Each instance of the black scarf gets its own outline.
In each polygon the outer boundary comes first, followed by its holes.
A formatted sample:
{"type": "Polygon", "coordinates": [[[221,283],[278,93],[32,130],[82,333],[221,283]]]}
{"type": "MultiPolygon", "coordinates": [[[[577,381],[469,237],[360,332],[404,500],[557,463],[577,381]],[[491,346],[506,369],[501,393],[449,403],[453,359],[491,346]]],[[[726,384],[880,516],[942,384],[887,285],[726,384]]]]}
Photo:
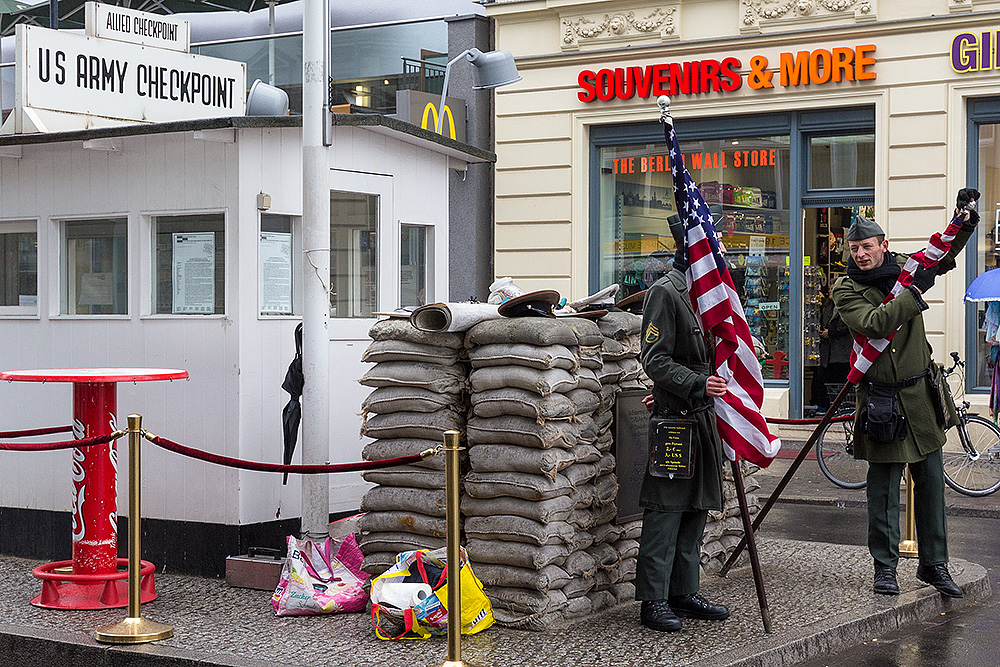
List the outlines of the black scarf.
{"type": "Polygon", "coordinates": [[[885,294],[889,293],[895,284],[901,272],[901,267],[897,264],[894,253],[886,251],[882,264],[877,267],[867,270],[862,270],[857,266],[852,257],[848,257],[847,268],[847,275],[853,280],[862,284],[875,287],[885,294]]]}

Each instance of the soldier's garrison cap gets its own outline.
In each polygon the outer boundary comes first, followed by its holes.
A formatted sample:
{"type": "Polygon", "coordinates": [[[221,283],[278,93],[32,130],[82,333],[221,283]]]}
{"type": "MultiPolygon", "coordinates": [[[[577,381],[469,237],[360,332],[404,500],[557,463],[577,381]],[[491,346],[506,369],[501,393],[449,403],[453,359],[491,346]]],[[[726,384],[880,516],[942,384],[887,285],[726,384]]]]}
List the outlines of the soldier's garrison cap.
{"type": "Polygon", "coordinates": [[[861,241],[876,236],[883,236],[886,234],[877,223],[862,216],[858,215],[853,223],[850,227],[845,237],[847,241],[861,241]]]}

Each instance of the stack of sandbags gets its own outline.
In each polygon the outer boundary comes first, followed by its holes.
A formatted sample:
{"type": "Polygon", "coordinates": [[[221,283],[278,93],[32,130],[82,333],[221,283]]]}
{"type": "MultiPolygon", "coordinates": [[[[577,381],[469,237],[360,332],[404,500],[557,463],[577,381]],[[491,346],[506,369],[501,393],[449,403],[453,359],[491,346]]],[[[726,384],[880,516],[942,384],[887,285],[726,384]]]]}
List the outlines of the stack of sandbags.
{"type": "MultiPolygon", "coordinates": [[[[735,484],[733,480],[731,465],[727,460],[724,464],[724,473],[723,490],[724,506],[723,511],[710,511],[703,537],[701,563],[702,569],[709,574],[718,573],[729,558],[744,535],[744,531],[735,484]]],[[[760,488],[760,484],[754,475],[760,468],[756,465],[745,460],[740,463],[743,474],[743,480],[751,523],[761,508],[758,496],[752,492],[760,488]]]]}
{"type": "Polygon", "coordinates": [[[579,349],[588,347],[599,366],[600,333],[594,323],[579,319],[515,318],[482,322],[465,335],[470,363],[471,410],[467,428],[471,471],[466,476],[462,505],[468,552],[492,602],[497,621],[505,626],[541,630],[567,619],[589,614],[595,606],[591,596],[599,564],[590,529],[614,517],[614,488],[599,487],[596,483],[608,470],[609,462],[598,447],[598,430],[591,415],[599,408],[601,386],[593,365],[581,366],[579,349]]]}
{"type": "MultiPolygon", "coordinates": [[[[406,319],[388,319],[376,323],[369,332],[372,342],[362,357],[363,361],[376,363],[360,380],[361,384],[374,389],[362,405],[362,435],[375,439],[363,451],[364,460],[375,460],[415,454],[441,445],[443,432],[449,430],[465,431],[467,372],[463,346],[463,335],[459,333],[427,333],[416,329],[406,319]]],[[[362,478],[377,485],[366,493],[361,503],[362,517],[359,543],[365,556],[363,569],[371,574],[380,574],[393,564],[398,553],[409,550],[444,546],[446,535],[445,456],[439,455],[413,464],[366,472],[362,478]]]]}

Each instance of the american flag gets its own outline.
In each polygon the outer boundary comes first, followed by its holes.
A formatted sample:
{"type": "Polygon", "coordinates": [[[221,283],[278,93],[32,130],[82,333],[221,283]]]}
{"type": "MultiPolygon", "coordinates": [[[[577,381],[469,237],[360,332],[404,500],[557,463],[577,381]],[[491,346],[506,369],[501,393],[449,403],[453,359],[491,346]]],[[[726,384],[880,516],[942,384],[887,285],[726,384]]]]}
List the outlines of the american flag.
{"type": "Polygon", "coordinates": [[[677,209],[685,228],[686,279],[692,304],[704,331],[712,333],[715,339],[715,373],[727,381],[727,395],[715,399],[718,430],[730,459],[743,458],[764,467],[768,466],[781,448],[780,440],[770,433],[761,411],[763,399],[763,379],[742,305],[721,252],[710,210],[684,164],[675,130],[668,114],[664,113],[662,117],[670,158],[677,209]]]}
{"type": "MultiPolygon", "coordinates": [[[[886,304],[905,290],[912,282],[914,273],[921,264],[928,269],[936,266],[951,248],[951,244],[964,221],[964,217],[961,213],[954,217],[943,233],[935,233],[930,239],[926,248],[909,256],[902,269],[896,283],[881,303],[886,304]]],[[[899,329],[887,337],[879,339],[870,339],[860,335],[855,335],[851,358],[851,369],[848,375],[848,381],[853,384],[858,384],[881,353],[889,344],[899,329]]]]}

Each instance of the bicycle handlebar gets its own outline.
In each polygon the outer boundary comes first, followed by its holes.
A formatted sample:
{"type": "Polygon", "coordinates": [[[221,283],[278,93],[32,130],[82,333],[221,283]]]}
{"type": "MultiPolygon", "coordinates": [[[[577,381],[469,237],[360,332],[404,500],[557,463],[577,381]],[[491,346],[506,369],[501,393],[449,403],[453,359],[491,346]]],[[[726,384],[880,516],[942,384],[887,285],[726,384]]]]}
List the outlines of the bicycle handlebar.
{"type": "Polygon", "coordinates": [[[954,351],[950,353],[950,355],[954,362],[950,368],[944,369],[943,373],[946,375],[950,375],[958,367],[964,368],[966,363],[962,361],[958,352],[954,351]]]}

